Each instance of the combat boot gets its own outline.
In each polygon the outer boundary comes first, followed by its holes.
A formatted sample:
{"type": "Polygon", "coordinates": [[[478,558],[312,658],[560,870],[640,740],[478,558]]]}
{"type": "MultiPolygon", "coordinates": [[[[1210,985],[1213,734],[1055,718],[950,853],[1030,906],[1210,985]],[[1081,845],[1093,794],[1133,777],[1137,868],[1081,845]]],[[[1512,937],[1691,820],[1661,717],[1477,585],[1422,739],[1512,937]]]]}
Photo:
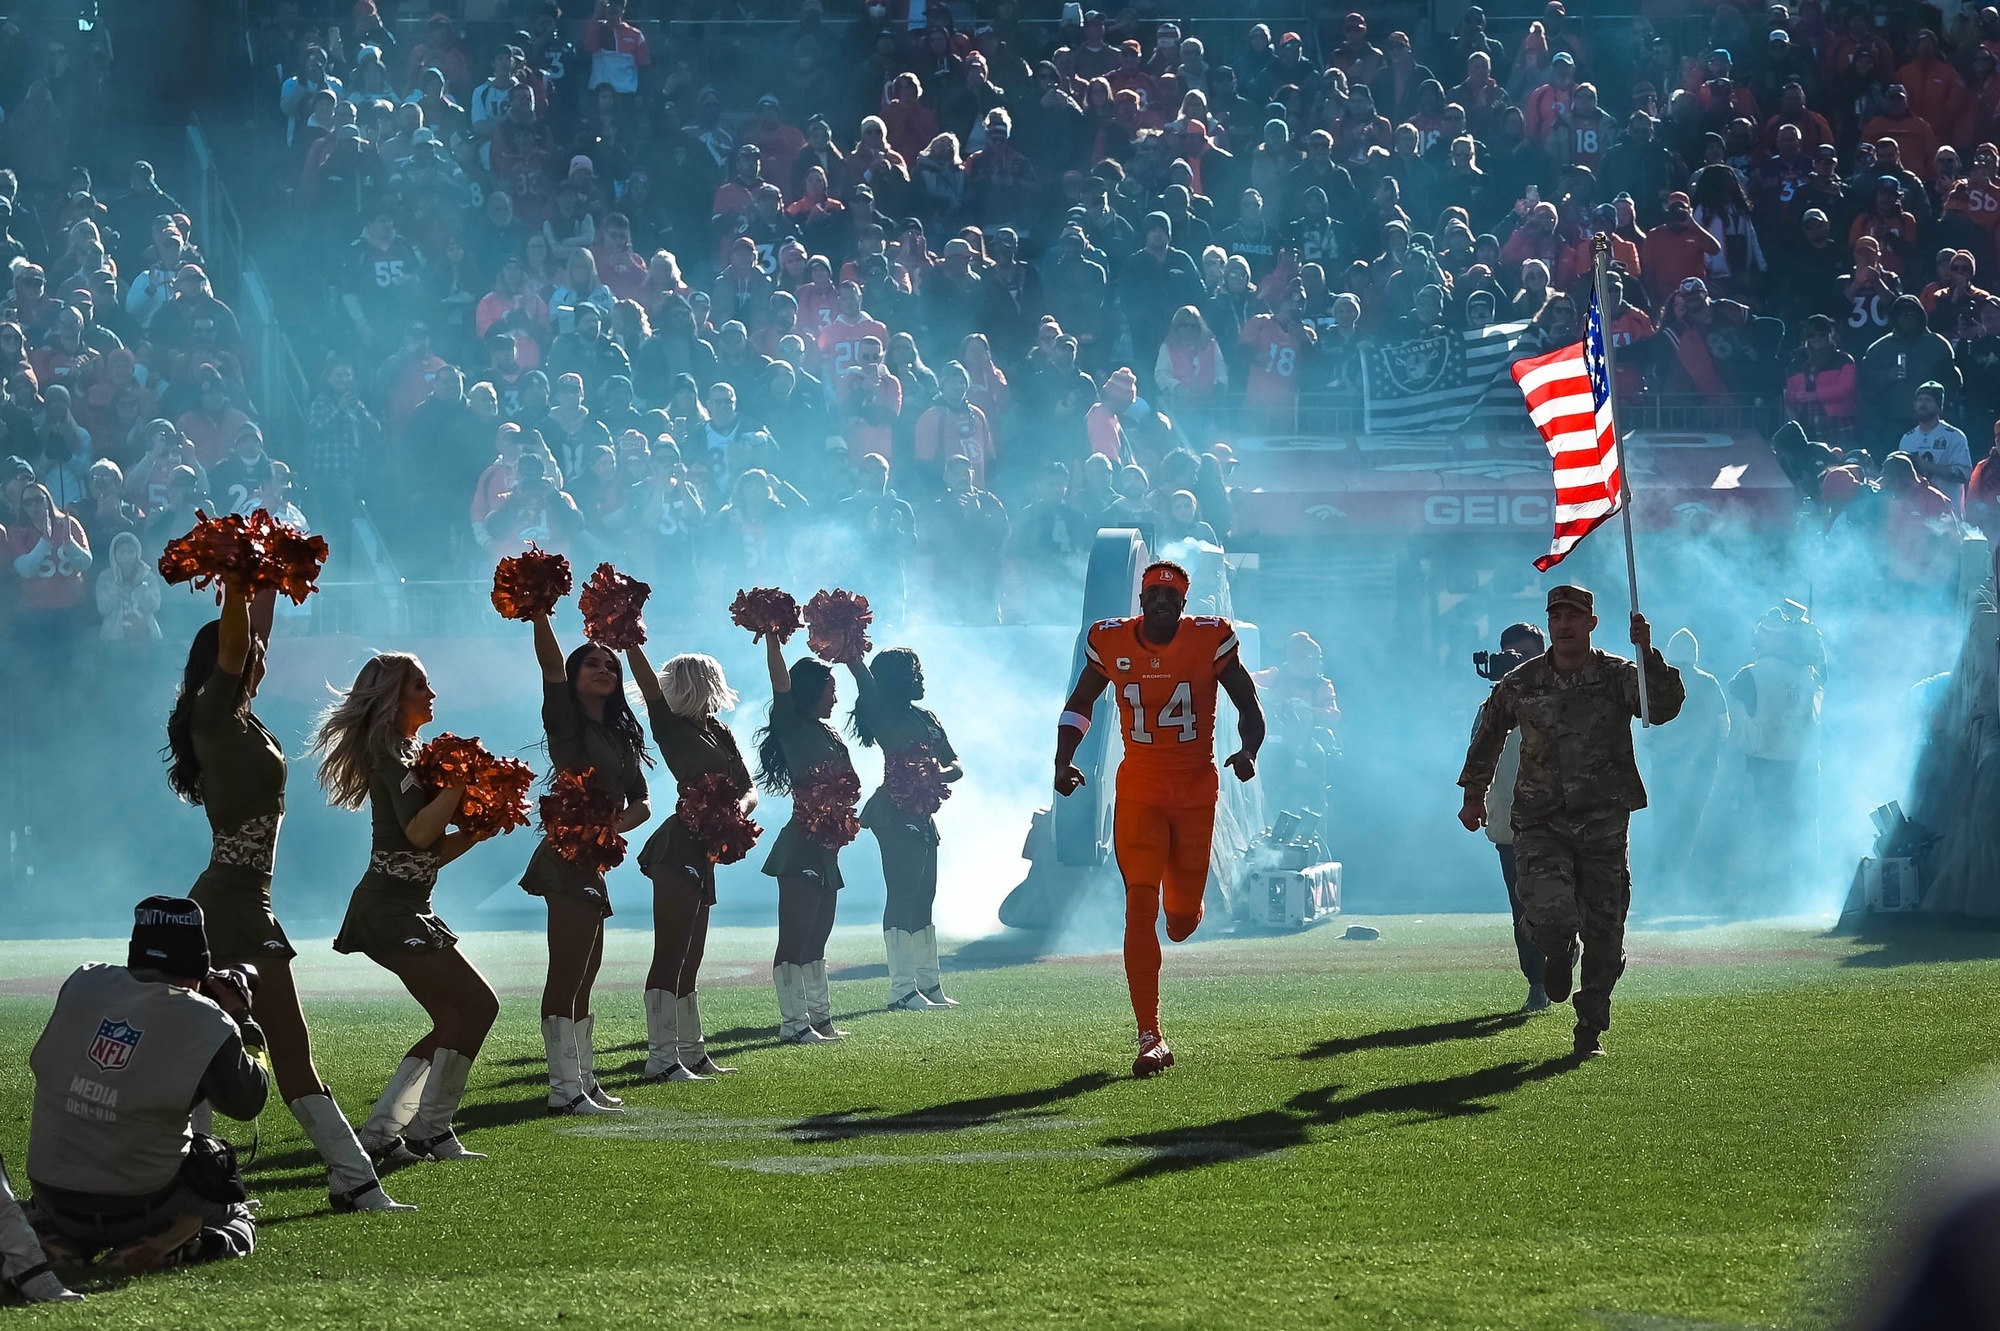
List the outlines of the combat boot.
{"type": "Polygon", "coordinates": [[[1553,954],[1548,955],[1544,964],[1543,986],[1546,996],[1551,1003],[1563,1003],[1570,998],[1574,985],[1574,972],[1580,953],[1580,940],[1573,936],[1560,958],[1553,954]]]}

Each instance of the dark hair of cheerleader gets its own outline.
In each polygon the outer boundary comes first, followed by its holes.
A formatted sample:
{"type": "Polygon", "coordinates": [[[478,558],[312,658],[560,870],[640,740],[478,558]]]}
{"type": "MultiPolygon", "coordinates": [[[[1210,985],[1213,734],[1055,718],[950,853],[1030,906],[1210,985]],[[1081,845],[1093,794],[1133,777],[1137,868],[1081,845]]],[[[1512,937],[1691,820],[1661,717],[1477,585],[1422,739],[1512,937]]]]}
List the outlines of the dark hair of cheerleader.
{"type": "Polygon", "coordinates": [[[624,670],[618,654],[594,642],[586,642],[568,654],[565,663],[566,682],[570,701],[582,712],[582,703],[576,688],[579,672],[591,651],[603,652],[610,659],[610,667],[620,686],[604,699],[603,725],[617,740],[631,748],[642,764],[650,766],[654,762],[645,744],[645,732],[632,709],[624,688],[624,670]]]}
{"type": "Polygon", "coordinates": [[[869,671],[875,687],[877,706],[867,707],[859,698],[850,716],[849,731],[865,747],[874,747],[879,743],[873,727],[883,711],[891,712],[912,705],[924,696],[925,686],[921,663],[915,652],[905,646],[881,650],[864,668],[869,671]]]}
{"type": "MultiPolygon", "coordinates": [[[[162,751],[170,787],[179,798],[197,807],[204,803],[202,775],[192,736],[194,702],[200,689],[215,672],[218,660],[220,620],[204,623],[191,640],[182,682],[166,725],[167,742],[162,751]]],[[[248,709],[248,681],[256,675],[264,648],[261,640],[252,634],[250,653],[238,682],[237,710],[240,715],[248,709]]]]}
{"type": "MultiPolygon", "coordinates": [[[[799,719],[825,724],[817,715],[817,709],[833,679],[833,672],[830,666],[812,657],[804,657],[789,666],[790,688],[785,698],[774,698],[772,704],[772,721],[779,706],[790,706],[799,719]]],[[[758,781],[767,791],[787,796],[793,792],[793,776],[774,725],[768,722],[756,735],[759,765],[758,781]]]]}

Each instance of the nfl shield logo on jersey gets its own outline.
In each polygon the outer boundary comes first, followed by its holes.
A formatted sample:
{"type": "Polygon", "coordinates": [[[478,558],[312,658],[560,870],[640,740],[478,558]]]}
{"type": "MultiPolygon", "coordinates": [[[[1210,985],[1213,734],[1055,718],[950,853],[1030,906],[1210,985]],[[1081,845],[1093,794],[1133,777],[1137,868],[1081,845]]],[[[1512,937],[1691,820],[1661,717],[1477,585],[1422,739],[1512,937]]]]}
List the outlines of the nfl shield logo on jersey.
{"type": "Polygon", "coordinates": [[[90,1059],[107,1071],[119,1071],[127,1065],[143,1034],[141,1030],[132,1027],[123,1019],[106,1019],[102,1021],[88,1052],[90,1059]]]}

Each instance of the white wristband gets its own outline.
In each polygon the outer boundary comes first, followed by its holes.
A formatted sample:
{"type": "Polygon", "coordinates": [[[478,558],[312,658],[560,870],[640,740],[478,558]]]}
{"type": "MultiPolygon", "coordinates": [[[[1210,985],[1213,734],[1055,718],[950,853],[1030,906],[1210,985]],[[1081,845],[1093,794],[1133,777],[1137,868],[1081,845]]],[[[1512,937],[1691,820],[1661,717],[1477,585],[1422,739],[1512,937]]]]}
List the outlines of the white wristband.
{"type": "Polygon", "coordinates": [[[1064,711],[1059,717],[1059,729],[1063,727],[1071,727],[1086,735],[1091,725],[1091,719],[1089,715],[1072,711],[1064,711]]]}

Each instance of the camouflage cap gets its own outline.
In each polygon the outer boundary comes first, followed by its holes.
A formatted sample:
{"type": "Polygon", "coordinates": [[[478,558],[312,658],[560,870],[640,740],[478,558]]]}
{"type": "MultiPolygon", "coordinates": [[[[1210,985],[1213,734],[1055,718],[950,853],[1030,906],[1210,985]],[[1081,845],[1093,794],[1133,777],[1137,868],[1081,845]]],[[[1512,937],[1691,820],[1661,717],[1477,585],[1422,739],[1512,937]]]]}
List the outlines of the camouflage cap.
{"type": "Polygon", "coordinates": [[[1546,608],[1552,610],[1560,603],[1573,604],[1588,613],[1594,614],[1594,596],[1589,590],[1576,585],[1564,584],[1548,589],[1546,608]]]}

